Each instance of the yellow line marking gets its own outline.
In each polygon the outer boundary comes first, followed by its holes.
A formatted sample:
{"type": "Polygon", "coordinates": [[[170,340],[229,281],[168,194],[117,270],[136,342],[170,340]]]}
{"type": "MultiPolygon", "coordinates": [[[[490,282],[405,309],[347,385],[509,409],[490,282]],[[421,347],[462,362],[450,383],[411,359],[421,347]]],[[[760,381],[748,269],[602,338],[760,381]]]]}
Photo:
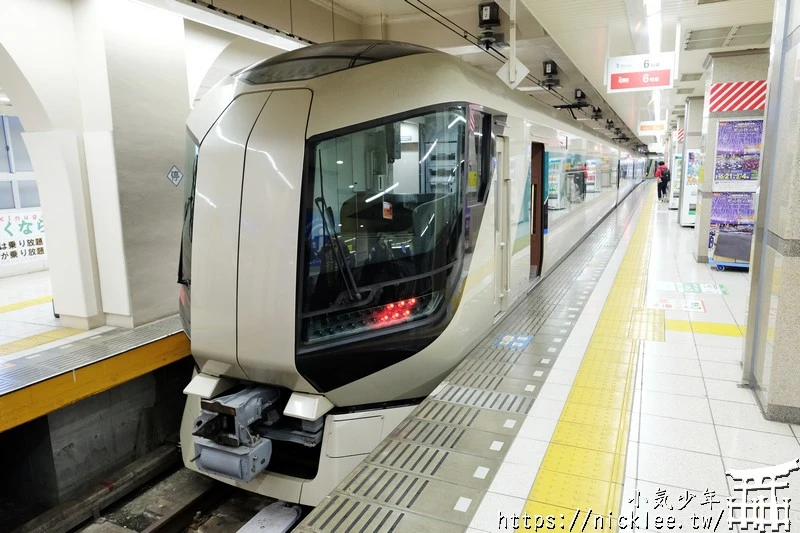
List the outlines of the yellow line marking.
{"type": "Polygon", "coordinates": [[[636,366],[641,340],[664,340],[666,322],[663,310],[644,310],[654,205],[654,190],[646,195],[640,217],[596,326],[555,430],[527,500],[524,511],[529,516],[555,515],[555,528],[566,519],[567,525],[578,508],[584,514],[591,508],[593,517],[587,527],[595,529],[595,516],[599,515],[604,528],[616,530],[616,519],[608,518],[619,516],[625,472],[625,457],[629,434],[636,366]]]}
{"type": "MultiPolygon", "coordinates": [[[[20,425],[73,403],[111,388],[179,360],[190,354],[190,344],[184,333],[177,333],[170,336],[109,358],[7,394],[0,396],[0,432],[20,425]]],[[[0,379],[4,375],[0,365],[0,379]]]]}
{"type": "Polygon", "coordinates": [[[733,324],[676,320],[666,320],[666,328],[675,331],[691,332],[699,334],[708,334],[712,335],[740,337],[744,336],[744,332],[740,326],[733,324]]]}
{"type": "Polygon", "coordinates": [[[32,306],[48,303],[52,301],[52,296],[45,296],[43,297],[37,298],[20,302],[0,306],[0,313],[3,313],[17,310],[32,306]]]}
{"type": "Polygon", "coordinates": [[[665,321],[665,326],[667,330],[683,332],[692,332],[691,322],[687,321],[679,320],[669,319],[665,321]]]}
{"type": "Polygon", "coordinates": [[[9,355],[45,344],[58,340],[85,332],[84,330],[73,329],[69,328],[60,328],[40,334],[31,336],[0,345],[0,357],[9,355]]]}

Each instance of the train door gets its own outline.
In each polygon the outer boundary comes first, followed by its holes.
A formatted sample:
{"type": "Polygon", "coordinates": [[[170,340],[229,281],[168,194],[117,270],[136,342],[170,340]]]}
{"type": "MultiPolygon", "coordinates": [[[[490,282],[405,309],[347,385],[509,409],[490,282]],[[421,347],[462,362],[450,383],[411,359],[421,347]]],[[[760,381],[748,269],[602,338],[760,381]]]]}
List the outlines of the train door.
{"type": "Polygon", "coordinates": [[[537,142],[533,142],[531,147],[530,214],[530,278],[538,277],[541,273],[543,254],[544,217],[546,206],[544,198],[544,144],[537,142]]]}
{"type": "Polygon", "coordinates": [[[509,182],[507,144],[504,137],[496,136],[496,156],[494,168],[492,188],[495,192],[495,277],[495,315],[505,312],[508,306],[509,280],[510,275],[509,238],[510,225],[509,220],[509,182]]]}

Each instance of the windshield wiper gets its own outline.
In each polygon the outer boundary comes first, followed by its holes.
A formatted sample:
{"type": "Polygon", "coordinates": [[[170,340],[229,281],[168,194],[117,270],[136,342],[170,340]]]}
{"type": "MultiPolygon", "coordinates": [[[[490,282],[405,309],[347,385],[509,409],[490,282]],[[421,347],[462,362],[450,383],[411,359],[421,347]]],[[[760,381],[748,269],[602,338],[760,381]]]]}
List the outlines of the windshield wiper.
{"type": "Polygon", "coordinates": [[[331,241],[334,258],[342,275],[344,283],[351,301],[361,301],[361,295],[356,283],[345,252],[344,247],[334,227],[334,218],[332,209],[328,206],[324,198],[320,197],[314,199],[322,217],[323,231],[331,241]]]}
{"type": "MultiPolygon", "coordinates": [[[[178,275],[178,283],[187,287],[190,287],[190,279],[184,277],[183,269],[184,265],[184,234],[187,220],[187,216],[191,213],[191,217],[190,226],[193,226],[193,195],[187,198],[184,209],[184,214],[183,218],[181,242],[178,275]]],[[[189,237],[191,240],[191,230],[189,237]]]]}

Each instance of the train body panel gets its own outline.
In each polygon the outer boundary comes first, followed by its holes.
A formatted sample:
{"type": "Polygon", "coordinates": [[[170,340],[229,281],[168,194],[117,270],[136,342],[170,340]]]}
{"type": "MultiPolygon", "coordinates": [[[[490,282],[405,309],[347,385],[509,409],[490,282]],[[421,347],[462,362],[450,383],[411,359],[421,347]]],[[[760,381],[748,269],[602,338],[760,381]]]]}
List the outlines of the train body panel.
{"type": "Polygon", "coordinates": [[[501,81],[450,56],[407,45],[352,43],[321,45],[267,60],[216,85],[186,122],[195,156],[187,192],[181,259],[181,312],[200,374],[189,387],[181,434],[186,466],[259,493],[313,506],[371,450],[369,434],[388,435],[420,398],[428,395],[542,275],[549,273],[616,204],[619,198],[612,163],[620,152],[584,128],[561,122],[555,110],[532,106],[530,98],[506,87],[501,81]],[[577,153],[606,157],[608,193],[563,215],[548,228],[548,180],[570,171],[584,176],[577,153]],[[389,54],[353,67],[375,46],[389,54]],[[350,49],[355,55],[337,62],[337,52],[350,49]],[[541,242],[537,265],[531,246],[541,242]]]}
{"type": "Polygon", "coordinates": [[[253,126],[269,96],[267,91],[239,96],[227,107],[203,140],[198,158],[193,207],[193,233],[191,278],[194,282],[191,289],[192,322],[203,326],[194,328],[191,333],[193,354],[204,373],[246,378],[237,362],[236,346],[237,310],[237,286],[239,217],[246,144],[253,126]]]}
{"type": "Polygon", "coordinates": [[[250,380],[276,385],[303,392],[316,392],[297,372],[295,364],[295,296],[296,292],[298,225],[306,124],[312,97],[311,91],[306,89],[272,91],[253,129],[248,142],[241,199],[242,203],[241,225],[239,231],[237,352],[239,365],[250,380]],[[269,358],[270,366],[262,364],[265,357],[269,358]]]}

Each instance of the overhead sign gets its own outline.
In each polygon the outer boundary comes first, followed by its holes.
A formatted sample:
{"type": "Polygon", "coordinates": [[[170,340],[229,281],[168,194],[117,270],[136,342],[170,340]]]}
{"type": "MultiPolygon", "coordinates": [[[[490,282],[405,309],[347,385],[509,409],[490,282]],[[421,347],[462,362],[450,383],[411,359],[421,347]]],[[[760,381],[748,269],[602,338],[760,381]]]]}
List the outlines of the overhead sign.
{"type": "Polygon", "coordinates": [[[609,58],[608,68],[607,91],[611,93],[673,88],[674,52],[668,52],[657,54],[647,54],[609,58]]]}
{"type": "Polygon", "coordinates": [[[640,121],[638,128],[638,134],[642,136],[658,136],[666,134],[666,121],[640,121]]]}

